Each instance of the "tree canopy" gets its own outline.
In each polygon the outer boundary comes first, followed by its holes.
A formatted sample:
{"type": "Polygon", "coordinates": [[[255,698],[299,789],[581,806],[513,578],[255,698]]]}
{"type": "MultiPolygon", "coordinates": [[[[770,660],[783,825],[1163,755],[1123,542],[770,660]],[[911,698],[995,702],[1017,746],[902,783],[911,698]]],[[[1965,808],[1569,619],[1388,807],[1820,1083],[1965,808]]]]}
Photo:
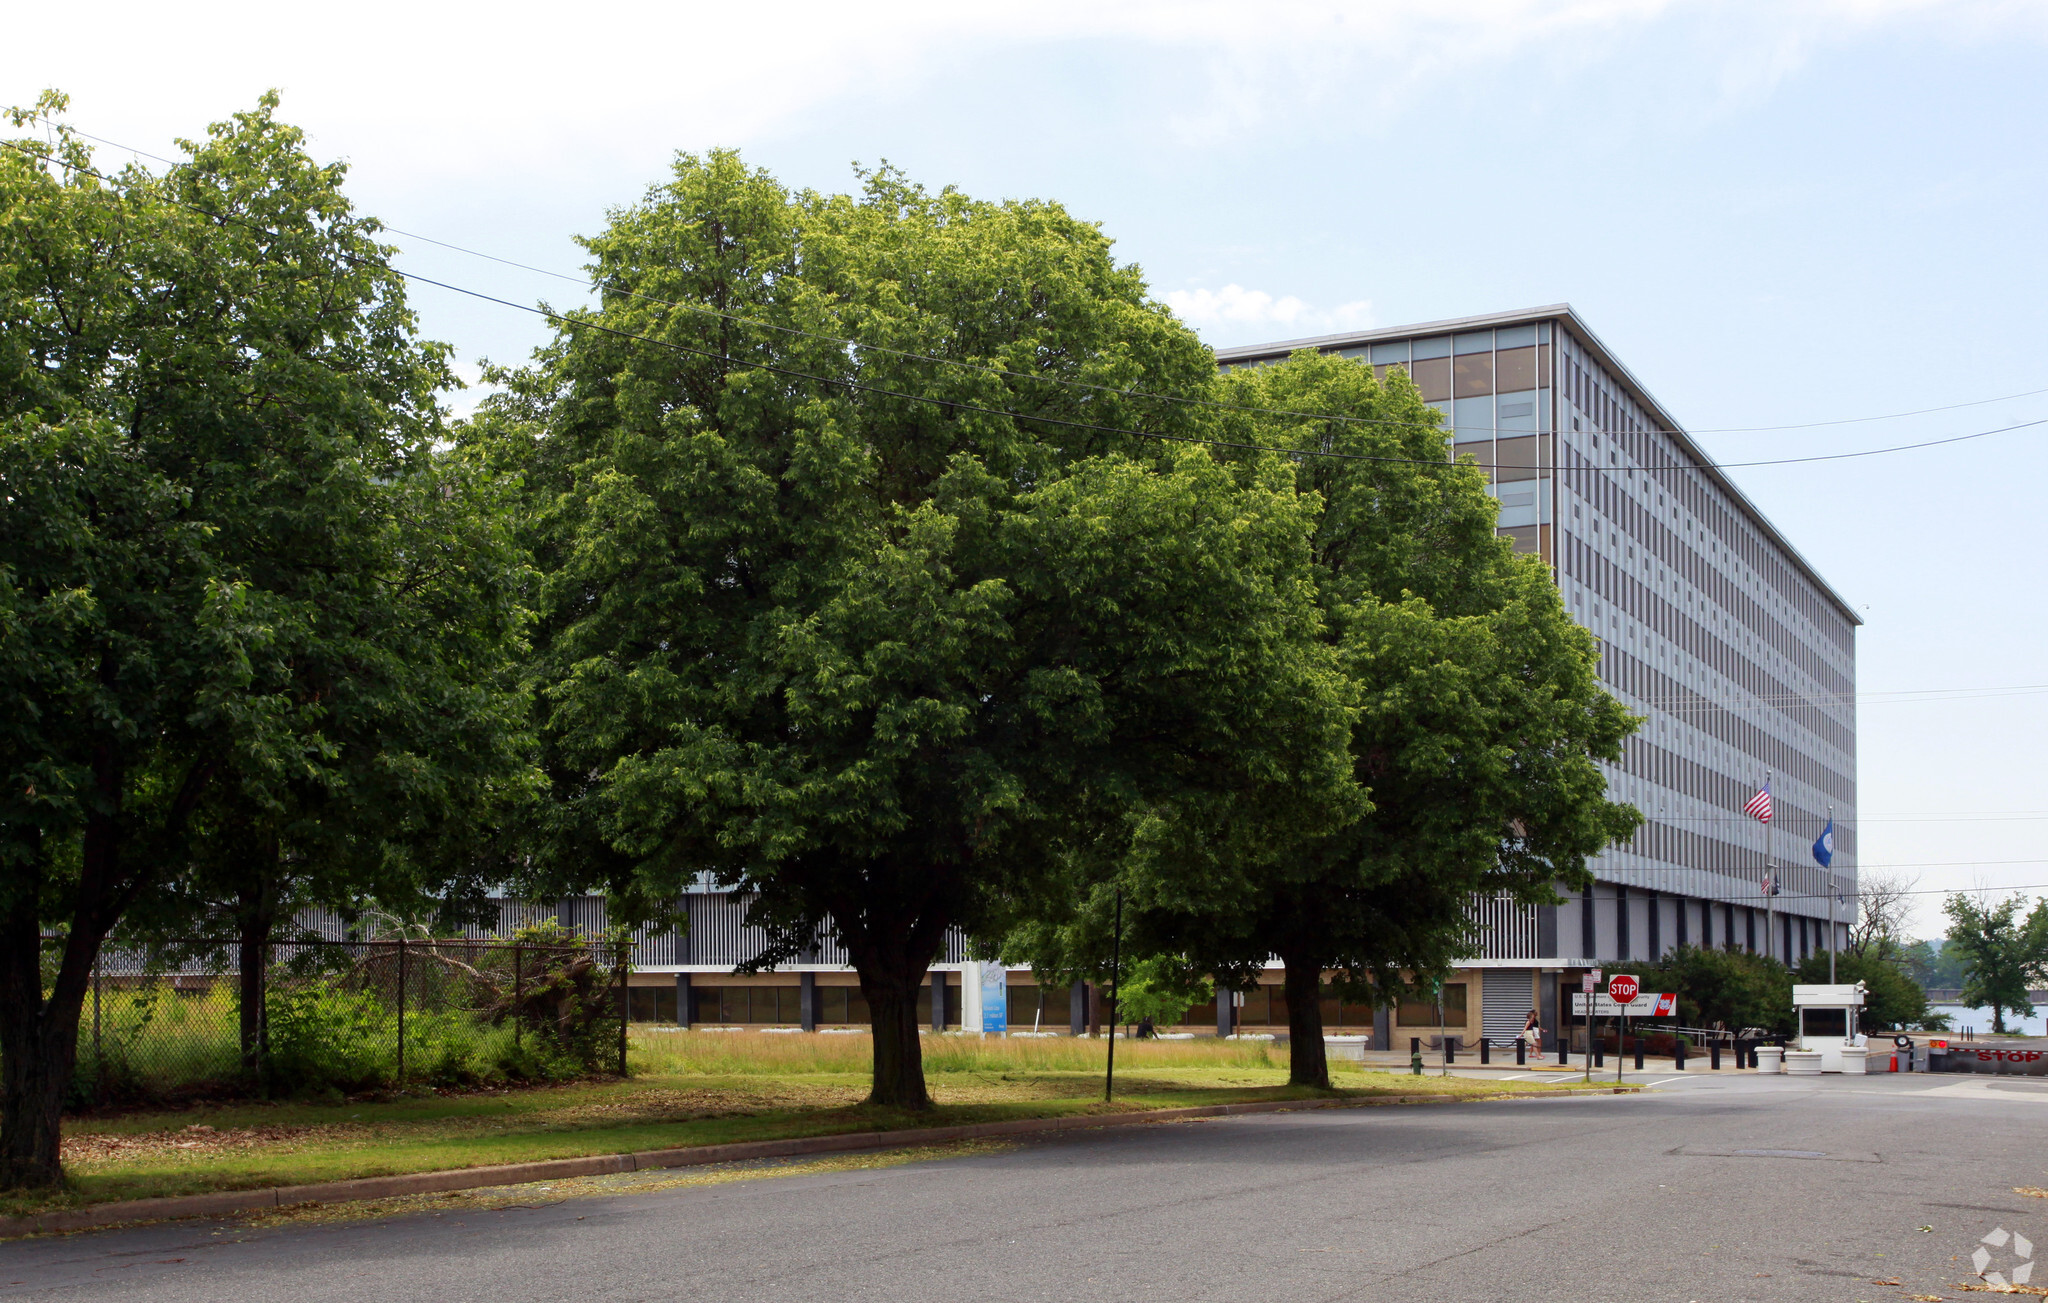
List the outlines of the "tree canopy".
{"type": "Polygon", "coordinates": [[[183,892],[205,894],[204,871],[257,872],[258,857],[308,856],[394,881],[396,861],[423,861],[469,812],[521,787],[516,694],[504,675],[522,622],[518,552],[479,495],[483,472],[440,453],[436,390],[451,384],[445,347],[420,341],[397,274],[341,190],[345,169],[308,158],[299,132],[274,118],[275,96],[181,146],[188,157],[157,175],[136,167],[107,175],[55,117],[64,101],[52,95],[12,119],[52,128],[0,151],[0,461],[0,673],[10,708],[0,734],[5,809],[0,860],[0,1061],[5,1063],[0,1188],[59,1181],[57,1112],[73,1067],[79,1008],[103,938],[141,902],[166,912],[183,892]],[[39,934],[56,932],[60,953],[48,957],[39,934]]]}
{"type": "MultiPolygon", "coordinates": [[[[1294,1081],[1327,1087],[1320,1016],[1325,974],[1335,969],[1345,990],[1387,1002],[1406,984],[1439,977],[1475,943],[1468,905],[1476,892],[1533,904],[1555,901],[1554,884],[1584,882],[1586,859],[1634,830],[1636,812],[1606,800],[1597,760],[1614,760],[1635,722],[1595,681],[1592,638],[1571,621],[1542,562],[1498,538],[1485,469],[1445,459],[1443,428],[1402,372],[1382,383],[1359,362],[1305,350],[1283,363],[1232,372],[1220,386],[1232,443],[1289,449],[1294,494],[1311,521],[1311,568],[1323,643],[1337,666],[1348,707],[1349,791],[1331,788],[1322,837],[1282,836],[1256,854],[1192,856],[1176,845],[1141,845],[1122,867],[1137,951],[1168,955],[1242,985],[1275,954],[1285,965],[1294,1081]]],[[[1040,918],[1013,933],[1013,951],[1056,966],[1073,966],[1075,950],[1099,951],[1106,889],[1099,887],[1067,921],[1040,918]]],[[[1242,818],[1245,828],[1290,829],[1290,814],[1242,818]]]]}
{"type": "Polygon", "coordinates": [[[1994,1032],[2003,1034],[2008,1011],[2027,1018],[2035,1011],[2028,991],[2048,968],[2048,902],[2039,902],[2024,919],[2019,915],[2026,898],[2016,895],[1992,903],[1958,892],[1947,898],[1944,909],[1951,923],[1942,955],[1954,957],[1963,966],[1964,978],[1960,997],[1962,1004],[1992,1008],[1994,1032]]]}
{"type": "Polygon", "coordinates": [[[533,546],[548,577],[533,672],[554,802],[537,836],[537,891],[593,880],[651,914],[701,870],[750,895],[765,966],[802,954],[828,922],[848,951],[874,1018],[876,1103],[924,1106],[914,995],[950,926],[983,932],[1013,903],[1053,889],[1058,866],[1118,856],[1166,800],[1224,854],[1247,799],[1292,809],[1304,836],[1326,827],[1346,788],[1340,679],[1317,637],[1304,505],[1280,461],[1230,467],[1179,440],[1198,435],[1206,408],[1169,399],[1211,393],[1211,354],[1147,295],[1137,269],[1115,263],[1101,231],[1048,202],[982,202],[951,190],[929,193],[888,170],[865,174],[858,196],[791,192],[730,153],[678,157],[671,177],[588,241],[602,304],[567,317],[555,343],[480,416],[478,432],[530,475],[533,546]]]}

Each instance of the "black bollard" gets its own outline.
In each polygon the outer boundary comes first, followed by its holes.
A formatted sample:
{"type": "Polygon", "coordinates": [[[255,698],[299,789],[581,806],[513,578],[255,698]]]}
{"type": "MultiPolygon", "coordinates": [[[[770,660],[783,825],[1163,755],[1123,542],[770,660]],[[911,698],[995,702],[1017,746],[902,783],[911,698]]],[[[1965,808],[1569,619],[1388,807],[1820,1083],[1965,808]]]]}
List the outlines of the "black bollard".
{"type": "Polygon", "coordinates": [[[1448,1066],[1455,1063],[1456,1038],[1446,1034],[1443,1045],[1444,1051],[1444,1064],[1448,1066]]]}
{"type": "Polygon", "coordinates": [[[1526,1038],[1516,1038],[1516,1065],[1521,1066],[1526,1064],[1527,1044],[1526,1038]]]}
{"type": "Polygon", "coordinates": [[[1717,1040],[1712,1040],[1709,1046],[1709,1069],[1717,1071],[1721,1069],[1721,1043],[1717,1040]]]}
{"type": "Polygon", "coordinates": [[[1687,1056],[1686,1052],[1687,1046],[1682,1036],[1674,1040],[1674,1061],[1676,1070],[1682,1072],[1686,1070],[1687,1056]]]}
{"type": "Polygon", "coordinates": [[[1569,1037],[1560,1034],[1557,1045],[1558,1064],[1561,1068],[1569,1065],[1569,1037]]]}
{"type": "Polygon", "coordinates": [[[1480,1063],[1485,1066],[1490,1064],[1490,1042],[1489,1038],[1482,1036],[1479,1041],[1480,1063]]]}
{"type": "Polygon", "coordinates": [[[1645,1062],[1644,1038],[1639,1035],[1634,1038],[1634,1067],[1638,1070],[1644,1069],[1645,1062]]]}
{"type": "Polygon", "coordinates": [[[1598,1068],[1604,1067],[1604,1042],[1595,1037],[1592,1047],[1592,1053],[1593,1067],[1598,1068]]]}

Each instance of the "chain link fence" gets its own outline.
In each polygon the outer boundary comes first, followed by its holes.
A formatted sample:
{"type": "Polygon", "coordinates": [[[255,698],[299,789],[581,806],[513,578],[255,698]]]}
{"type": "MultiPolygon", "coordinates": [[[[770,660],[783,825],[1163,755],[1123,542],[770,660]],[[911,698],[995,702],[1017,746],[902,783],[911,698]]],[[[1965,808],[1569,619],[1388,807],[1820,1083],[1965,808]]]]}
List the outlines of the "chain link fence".
{"type": "MultiPolygon", "coordinates": [[[[229,1095],[290,1096],[349,1094],[382,1089],[546,1080],[626,1071],[628,943],[588,940],[559,944],[467,939],[348,941],[304,939],[258,947],[250,965],[237,941],[197,938],[106,951],[96,967],[80,1025],[72,1104],[79,1107],[229,1095]]],[[[44,938],[46,979],[53,979],[62,938],[44,938]]]]}

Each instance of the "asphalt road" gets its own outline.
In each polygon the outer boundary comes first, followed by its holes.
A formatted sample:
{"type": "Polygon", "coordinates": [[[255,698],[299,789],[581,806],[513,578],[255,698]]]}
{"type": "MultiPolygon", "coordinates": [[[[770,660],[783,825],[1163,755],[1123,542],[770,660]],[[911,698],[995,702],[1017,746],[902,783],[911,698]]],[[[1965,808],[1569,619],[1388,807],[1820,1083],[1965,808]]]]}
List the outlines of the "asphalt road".
{"type": "MultiPolygon", "coordinates": [[[[1972,1252],[1994,1230],[2020,1231],[2048,1259],[2048,1199],[2019,1196],[2014,1187],[2048,1187],[2048,1081],[1946,1076],[1796,1079],[1724,1076],[1672,1080],[1642,1096],[1278,1114],[1059,1137],[1000,1152],[885,1169],[756,1180],[507,1211],[250,1232],[202,1222],[0,1244],[0,1297],[276,1303],[639,1300],[791,1301],[1144,1300],[1150,1303],[1324,1300],[1893,1300],[1917,1294],[1962,1298],[1972,1252]]],[[[1990,1269],[2016,1266],[2017,1240],[2006,1239],[1990,1269]]]]}

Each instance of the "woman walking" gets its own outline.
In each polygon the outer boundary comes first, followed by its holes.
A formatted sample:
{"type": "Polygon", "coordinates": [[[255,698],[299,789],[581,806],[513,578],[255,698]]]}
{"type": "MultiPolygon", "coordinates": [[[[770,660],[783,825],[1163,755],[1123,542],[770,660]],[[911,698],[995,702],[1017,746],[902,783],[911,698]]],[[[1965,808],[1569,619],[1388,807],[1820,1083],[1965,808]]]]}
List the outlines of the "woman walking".
{"type": "Polygon", "coordinates": [[[1528,1014],[1522,1036],[1528,1047],[1528,1056],[1531,1061],[1541,1060],[1542,1054],[1542,1029],[1537,1011],[1533,1009],[1528,1014]]]}

